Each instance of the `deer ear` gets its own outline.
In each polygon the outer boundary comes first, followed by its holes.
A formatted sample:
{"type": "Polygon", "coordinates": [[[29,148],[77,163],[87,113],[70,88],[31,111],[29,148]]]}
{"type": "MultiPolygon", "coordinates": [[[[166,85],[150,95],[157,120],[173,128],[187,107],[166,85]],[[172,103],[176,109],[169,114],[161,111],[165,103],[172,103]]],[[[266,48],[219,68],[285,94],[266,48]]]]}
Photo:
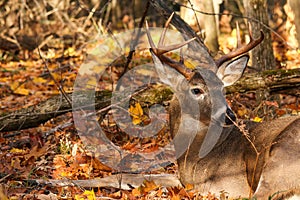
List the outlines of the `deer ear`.
{"type": "Polygon", "coordinates": [[[242,75],[247,65],[249,58],[249,56],[248,55],[244,55],[228,63],[228,62],[220,66],[217,72],[217,75],[219,79],[223,82],[224,86],[224,87],[229,86],[235,83],[242,75]]]}

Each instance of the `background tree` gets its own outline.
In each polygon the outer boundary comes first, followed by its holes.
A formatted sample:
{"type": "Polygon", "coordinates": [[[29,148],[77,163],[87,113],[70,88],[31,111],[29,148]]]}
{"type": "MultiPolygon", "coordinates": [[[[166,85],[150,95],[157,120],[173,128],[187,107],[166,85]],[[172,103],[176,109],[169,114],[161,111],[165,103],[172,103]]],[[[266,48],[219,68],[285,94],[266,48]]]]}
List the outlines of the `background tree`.
{"type": "Polygon", "coordinates": [[[300,1],[298,0],[288,0],[289,4],[293,11],[295,16],[294,21],[296,28],[297,35],[296,33],[296,35],[298,43],[298,49],[300,45],[300,9],[299,11],[300,5],[300,1]]]}
{"type": "MultiPolygon", "coordinates": [[[[273,52],[271,37],[271,32],[267,29],[261,24],[256,21],[250,21],[250,22],[252,29],[253,35],[255,38],[260,36],[260,30],[263,30],[265,37],[263,41],[259,46],[252,50],[252,65],[256,70],[261,71],[275,68],[275,60],[273,52]]],[[[262,23],[268,25],[267,1],[268,0],[244,0],[245,14],[247,16],[253,19],[255,19],[262,23]]]]}
{"type": "Polygon", "coordinates": [[[204,1],[190,0],[184,4],[188,7],[187,8],[183,7],[181,7],[181,12],[180,14],[183,19],[195,30],[199,32],[203,30],[205,31],[204,33],[205,37],[204,42],[211,52],[213,54],[217,53],[219,49],[218,38],[218,19],[216,19],[215,15],[209,15],[198,12],[199,11],[205,12],[208,13],[215,13],[219,11],[215,9],[219,7],[218,1],[208,0],[204,1]],[[192,10],[194,9],[195,11],[192,10]]]}

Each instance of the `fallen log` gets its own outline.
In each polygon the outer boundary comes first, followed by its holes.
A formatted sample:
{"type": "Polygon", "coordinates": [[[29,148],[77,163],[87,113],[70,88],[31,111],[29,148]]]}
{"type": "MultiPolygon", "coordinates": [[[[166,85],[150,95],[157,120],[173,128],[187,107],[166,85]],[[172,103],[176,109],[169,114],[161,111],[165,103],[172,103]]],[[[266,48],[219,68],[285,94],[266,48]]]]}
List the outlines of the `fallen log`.
{"type": "Polygon", "coordinates": [[[300,69],[284,70],[286,69],[280,69],[278,70],[268,70],[258,73],[252,73],[244,74],[242,78],[238,82],[231,86],[226,88],[226,93],[233,93],[237,92],[242,93],[250,91],[262,90],[266,90],[271,93],[273,93],[287,90],[292,89],[297,92],[292,94],[299,96],[300,94],[300,69]]]}
{"type": "MultiPolygon", "coordinates": [[[[44,101],[36,105],[21,109],[17,111],[6,114],[1,113],[0,122],[0,132],[11,131],[15,131],[30,128],[36,127],[39,125],[44,123],[53,118],[72,111],[72,108],[68,101],[61,95],[57,95],[44,101]]],[[[96,109],[98,108],[100,109],[110,104],[111,92],[106,91],[96,92],[95,95],[96,109]]],[[[72,94],[67,94],[68,99],[72,99],[72,94]]],[[[86,98],[83,93],[82,98],[86,98]]]]}
{"type": "Polygon", "coordinates": [[[182,186],[178,178],[175,174],[116,174],[102,178],[100,178],[85,180],[56,180],[50,179],[46,180],[42,179],[34,180],[26,180],[32,184],[36,183],[37,184],[50,185],[58,187],[73,186],[78,186],[86,188],[90,187],[94,188],[103,187],[111,187],[126,190],[130,190],[138,187],[142,185],[144,181],[154,181],[156,185],[167,187],[171,187],[182,186]]]}
{"type": "MultiPolygon", "coordinates": [[[[29,106],[31,107],[24,108],[14,112],[3,114],[5,113],[0,114],[0,132],[15,131],[36,127],[46,122],[51,119],[64,114],[80,108],[72,108],[72,105],[61,95],[57,95],[42,102],[37,105],[29,106]]],[[[160,85],[156,85],[146,90],[141,94],[137,94],[137,98],[141,100],[141,102],[146,102],[147,105],[152,105],[158,103],[162,103],[163,101],[167,101],[171,99],[172,93],[170,89],[164,86],[160,85]]],[[[86,106],[79,109],[88,109],[92,106],[95,106],[95,109],[98,110],[105,108],[111,104],[112,91],[99,91],[95,93],[95,105],[84,105],[86,106]]],[[[85,92],[83,91],[80,95],[76,95],[77,101],[83,101],[87,98],[89,98],[90,92],[85,92]]],[[[72,94],[67,94],[68,99],[72,99],[72,94]]],[[[140,103],[144,106],[145,106],[145,103],[140,103]]]]}
{"type": "MultiPolygon", "coordinates": [[[[284,94],[291,94],[298,97],[300,96],[300,69],[295,69],[291,70],[270,70],[259,73],[252,73],[246,74],[235,84],[226,88],[226,94],[237,93],[254,92],[258,90],[262,90],[267,91],[271,94],[282,92],[284,94]]],[[[35,127],[48,121],[53,118],[72,111],[72,107],[64,97],[60,95],[57,95],[39,104],[13,112],[6,114],[1,114],[0,121],[0,132],[15,131],[35,127]]],[[[171,99],[172,93],[168,87],[159,84],[149,87],[147,90],[143,89],[143,92],[137,94],[136,98],[141,102],[142,106],[150,106],[154,104],[160,104],[171,99]]],[[[111,91],[100,91],[95,93],[95,109],[98,110],[105,108],[111,104],[111,91]]],[[[84,91],[82,94],[82,98],[86,98],[84,91]]],[[[72,94],[68,94],[69,99],[72,99],[72,94]]]]}

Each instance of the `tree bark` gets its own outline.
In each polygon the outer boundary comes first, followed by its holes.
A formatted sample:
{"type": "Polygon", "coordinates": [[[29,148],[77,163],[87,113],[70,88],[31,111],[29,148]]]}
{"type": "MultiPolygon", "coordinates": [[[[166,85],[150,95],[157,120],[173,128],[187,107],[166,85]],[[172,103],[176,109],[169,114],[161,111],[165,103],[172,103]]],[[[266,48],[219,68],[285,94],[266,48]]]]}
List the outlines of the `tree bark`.
{"type": "MultiPolygon", "coordinates": [[[[194,12],[192,9],[186,8],[183,7],[180,14],[183,19],[184,20],[192,27],[199,32],[203,30],[201,29],[205,30],[205,37],[204,42],[205,44],[208,48],[214,55],[218,52],[219,48],[218,39],[218,31],[217,20],[216,16],[212,15],[203,14],[198,12],[194,12]]],[[[186,6],[189,7],[193,7],[193,9],[209,13],[215,13],[214,7],[213,0],[200,1],[194,0],[189,1],[191,2],[186,2],[186,6]]]]}
{"type": "Polygon", "coordinates": [[[102,187],[111,187],[126,190],[132,190],[132,187],[137,188],[142,185],[146,181],[155,181],[155,184],[166,187],[177,187],[182,185],[176,175],[170,174],[127,174],[118,174],[112,175],[102,178],[83,180],[45,180],[41,179],[35,180],[27,180],[33,185],[38,185],[43,184],[62,187],[68,186],[72,186],[75,184],[76,186],[87,187],[97,188],[102,187]]]}
{"type": "Polygon", "coordinates": [[[255,21],[251,20],[250,22],[252,29],[253,37],[255,38],[259,37],[260,33],[260,30],[264,30],[263,31],[265,35],[265,38],[262,43],[252,50],[252,66],[259,71],[261,71],[275,68],[275,60],[273,52],[270,30],[267,29],[261,24],[256,21],[257,20],[262,23],[266,25],[268,25],[268,18],[266,0],[244,0],[244,3],[246,14],[249,18],[254,19],[255,19],[255,21]]]}
{"type": "Polygon", "coordinates": [[[300,46],[300,9],[299,11],[300,5],[300,1],[298,0],[290,0],[288,1],[290,6],[293,11],[295,16],[294,20],[296,28],[296,33],[297,31],[296,35],[298,43],[298,49],[300,46]]]}
{"type": "MultiPolygon", "coordinates": [[[[59,116],[68,112],[72,112],[72,108],[66,100],[61,95],[57,95],[37,105],[22,109],[18,111],[6,114],[1,113],[0,122],[0,132],[11,131],[15,131],[35,127],[55,117],[59,116]]],[[[295,69],[293,70],[272,70],[259,73],[247,74],[232,86],[226,88],[226,93],[228,94],[232,93],[254,91],[263,89],[268,90],[270,94],[293,89],[297,91],[300,91],[300,69],[295,69]]],[[[156,85],[136,95],[136,97],[140,102],[142,106],[150,106],[154,104],[160,104],[165,101],[169,101],[172,96],[172,92],[168,87],[160,85],[156,85]]],[[[111,105],[111,92],[108,91],[95,92],[95,109],[99,110],[111,105]]],[[[89,98],[84,91],[81,97],[82,99],[89,98]]],[[[294,92],[292,94],[300,97],[300,92],[294,92]]],[[[81,109],[88,109],[91,105],[86,105],[86,107],[81,109]]],[[[72,94],[69,94],[69,99],[72,99],[72,94]]],[[[78,99],[76,100],[80,101],[82,100],[78,99]]]]}
{"type": "MultiPolygon", "coordinates": [[[[218,38],[218,29],[215,16],[213,15],[209,15],[204,17],[205,21],[204,20],[205,28],[205,43],[211,52],[215,55],[216,55],[219,49],[218,38]]],[[[212,0],[206,0],[204,4],[205,11],[209,13],[215,13],[213,4],[212,0]]]]}
{"type": "MultiPolygon", "coordinates": [[[[0,132],[11,131],[15,131],[30,128],[36,127],[41,124],[44,123],[53,118],[72,111],[72,108],[68,101],[61,95],[57,95],[45,101],[44,101],[37,105],[29,106],[31,107],[21,109],[15,112],[10,113],[6,114],[1,112],[0,123],[0,132]]],[[[95,108],[100,109],[110,104],[111,92],[102,91],[95,94],[95,108]]],[[[88,98],[83,91],[81,98],[83,99],[88,98]]],[[[72,94],[67,94],[69,99],[72,99],[72,94]]]]}
{"type": "MultiPolygon", "coordinates": [[[[250,91],[254,91],[264,89],[268,90],[271,94],[276,93],[282,91],[285,93],[290,89],[298,89],[299,92],[300,90],[300,69],[296,69],[292,70],[267,70],[262,72],[256,73],[254,73],[244,74],[242,78],[233,85],[226,88],[226,92],[227,94],[239,92],[241,93],[250,91]]],[[[293,94],[299,96],[300,96],[300,92],[296,93],[293,94]]]]}

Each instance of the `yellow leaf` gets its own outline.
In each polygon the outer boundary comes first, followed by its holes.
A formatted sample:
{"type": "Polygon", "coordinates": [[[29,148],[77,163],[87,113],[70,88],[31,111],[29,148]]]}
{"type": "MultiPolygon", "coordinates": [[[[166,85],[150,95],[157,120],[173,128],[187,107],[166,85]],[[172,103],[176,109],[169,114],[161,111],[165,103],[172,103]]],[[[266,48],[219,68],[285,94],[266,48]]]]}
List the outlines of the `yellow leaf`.
{"type": "Polygon", "coordinates": [[[73,47],[69,47],[68,49],[64,51],[64,55],[67,56],[75,56],[76,54],[76,52],[74,48],[73,47]]]}
{"type": "Polygon", "coordinates": [[[93,190],[85,190],[84,193],[83,193],[79,195],[75,195],[75,200],[87,200],[85,199],[92,200],[96,200],[96,198],[95,194],[93,190]]]}
{"type": "Polygon", "coordinates": [[[75,195],[75,200],[84,200],[83,196],[82,198],[81,196],[82,195],[75,195]]]}
{"type": "Polygon", "coordinates": [[[262,122],[262,118],[258,117],[256,117],[252,120],[255,122],[262,122]]]}
{"type": "Polygon", "coordinates": [[[48,81],[40,77],[34,77],[33,82],[36,83],[45,83],[48,81]]]}
{"type": "Polygon", "coordinates": [[[87,196],[86,197],[89,199],[87,200],[96,200],[95,194],[93,190],[88,191],[90,190],[85,190],[83,194],[87,196]]]}
{"type": "Polygon", "coordinates": [[[14,92],[16,94],[25,95],[29,95],[29,93],[30,93],[28,89],[22,88],[21,87],[17,88],[14,92]]]}
{"type": "Polygon", "coordinates": [[[14,82],[10,84],[11,91],[12,90],[13,90],[15,94],[26,95],[28,95],[30,93],[29,90],[24,88],[24,83],[23,85],[19,85],[19,84],[18,82],[14,82]]]}
{"type": "Polygon", "coordinates": [[[62,75],[59,73],[52,73],[53,78],[57,81],[61,80],[62,79],[62,75]]]}
{"type": "Polygon", "coordinates": [[[18,82],[14,82],[10,84],[11,91],[12,89],[13,91],[17,89],[19,87],[19,83],[18,82]]]}
{"type": "Polygon", "coordinates": [[[24,153],[25,151],[21,149],[16,148],[12,148],[10,151],[10,153],[24,153]]]}
{"type": "Polygon", "coordinates": [[[140,124],[142,122],[143,118],[143,111],[141,105],[139,103],[132,99],[130,102],[129,112],[132,118],[132,123],[135,125],[140,124]]]}
{"type": "Polygon", "coordinates": [[[51,86],[55,85],[55,83],[52,79],[49,83],[48,81],[48,85],[51,86]]]}
{"type": "Polygon", "coordinates": [[[4,83],[8,83],[11,79],[10,77],[2,77],[1,79],[0,77],[0,82],[4,83]]]}
{"type": "Polygon", "coordinates": [[[68,175],[68,173],[64,171],[62,171],[60,175],[60,176],[65,177],[69,176],[68,175]]]}

